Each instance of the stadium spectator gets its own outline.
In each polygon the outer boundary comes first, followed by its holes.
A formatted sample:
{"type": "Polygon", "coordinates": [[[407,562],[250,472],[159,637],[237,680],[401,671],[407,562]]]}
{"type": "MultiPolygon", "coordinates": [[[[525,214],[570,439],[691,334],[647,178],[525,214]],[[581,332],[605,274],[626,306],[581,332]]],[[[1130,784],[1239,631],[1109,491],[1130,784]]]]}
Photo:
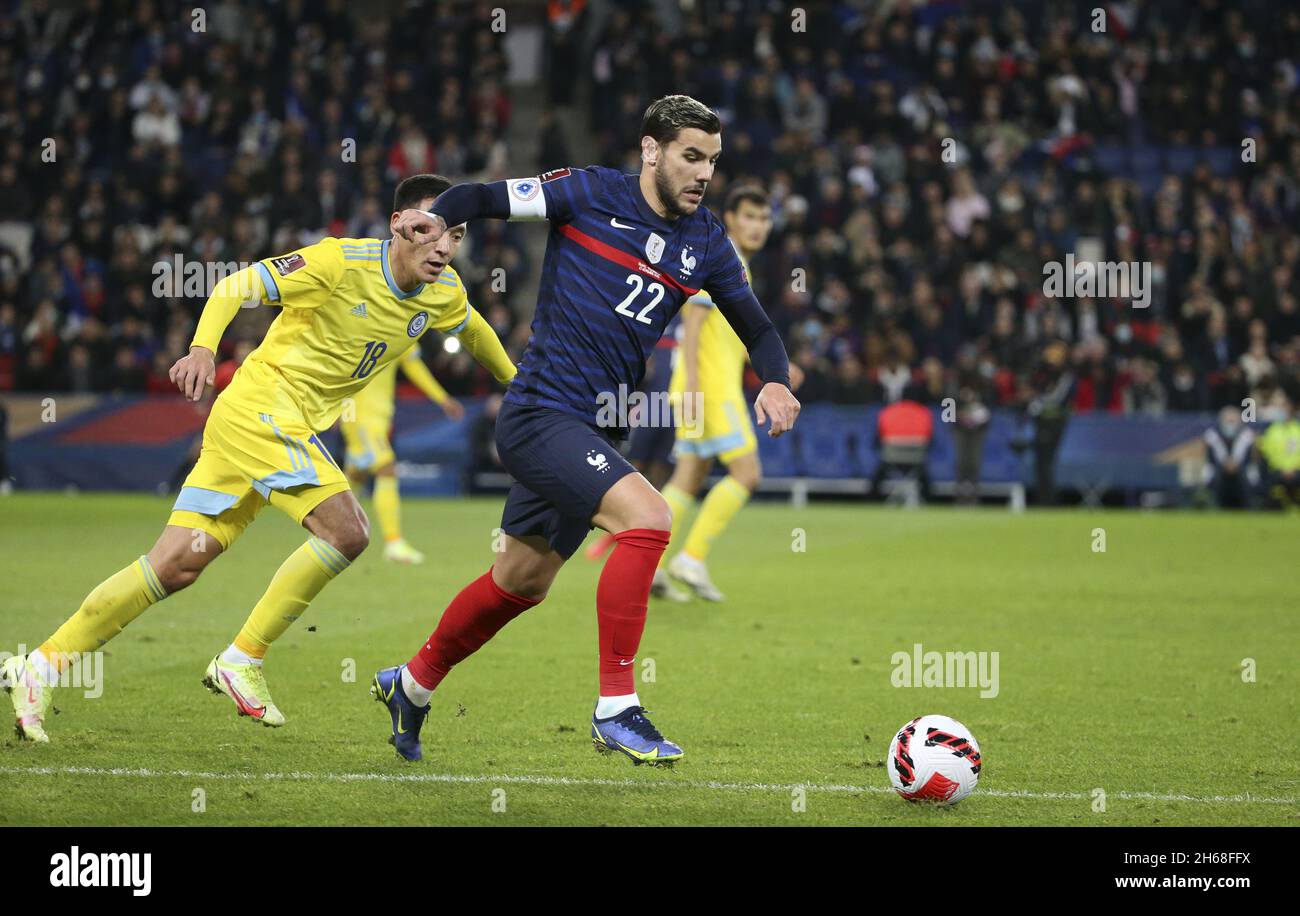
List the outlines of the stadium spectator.
{"type": "Polygon", "coordinates": [[[1168,395],[1163,384],[1159,379],[1155,363],[1148,359],[1136,359],[1132,365],[1132,377],[1129,385],[1123,391],[1124,413],[1154,417],[1160,417],[1165,414],[1168,402],[1168,395]]]}
{"type": "Polygon", "coordinates": [[[1254,461],[1255,433],[1247,424],[1243,423],[1240,411],[1232,407],[1225,407],[1220,410],[1217,424],[1206,431],[1203,437],[1206,448],[1206,462],[1204,472],[1204,486],[1210,491],[1216,505],[1221,508],[1250,508],[1253,503],[1253,493],[1259,482],[1258,469],[1254,461]]]}
{"type": "Polygon", "coordinates": [[[1300,415],[1292,414],[1289,403],[1286,415],[1271,423],[1258,442],[1258,451],[1266,463],[1265,483],[1268,494],[1277,506],[1287,509],[1300,508],[1300,415]]]}
{"type": "Polygon", "coordinates": [[[1071,395],[1076,383],[1074,374],[1066,364],[1068,348],[1062,341],[1053,341],[1043,348],[1039,362],[1028,381],[1026,412],[1033,422],[1033,444],[1037,485],[1036,498],[1039,505],[1051,506],[1056,504],[1057,498],[1055,479],[1056,456],[1069,419],[1071,395]]]}
{"type": "Polygon", "coordinates": [[[833,403],[848,405],[859,405],[867,402],[870,394],[870,384],[864,373],[861,362],[850,355],[839,362],[834,379],[831,383],[829,400],[833,403]]]}

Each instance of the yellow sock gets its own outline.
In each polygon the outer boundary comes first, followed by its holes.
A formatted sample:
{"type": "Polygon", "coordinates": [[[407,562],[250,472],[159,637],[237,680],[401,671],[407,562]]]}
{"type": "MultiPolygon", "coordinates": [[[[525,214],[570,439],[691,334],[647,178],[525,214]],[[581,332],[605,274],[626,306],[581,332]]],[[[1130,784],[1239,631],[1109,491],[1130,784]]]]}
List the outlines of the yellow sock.
{"type": "Polygon", "coordinates": [[[38,648],[58,671],[63,671],[81,653],[98,649],[111,639],[148,607],[167,596],[147,558],[143,556],[101,583],[86,597],[77,612],[38,648]]]}
{"type": "MultiPolygon", "coordinates": [[[[677,537],[684,528],[685,520],[696,506],[697,500],[683,490],[669,483],[661,493],[669,505],[672,515],[672,521],[670,535],[670,546],[677,542],[677,537]]],[[[660,560],[660,567],[664,564],[669,554],[666,549],[660,560]]]]}
{"type": "Polygon", "coordinates": [[[399,484],[397,476],[378,476],[374,478],[373,495],[373,504],[385,542],[395,541],[401,539],[399,484]]]}
{"type": "Polygon", "coordinates": [[[350,561],[334,547],[317,537],[313,537],[287,558],[277,571],[263,596],[255,606],[234,641],[235,647],[252,658],[263,658],[269,646],[286,631],[327,583],[350,565],[350,561]]]}
{"type": "Polygon", "coordinates": [[[750,491],[732,476],[728,475],[714,485],[702,503],[697,517],[689,532],[684,549],[689,556],[701,560],[706,559],[713,542],[725,529],[737,512],[746,504],[750,497],[750,491]]]}

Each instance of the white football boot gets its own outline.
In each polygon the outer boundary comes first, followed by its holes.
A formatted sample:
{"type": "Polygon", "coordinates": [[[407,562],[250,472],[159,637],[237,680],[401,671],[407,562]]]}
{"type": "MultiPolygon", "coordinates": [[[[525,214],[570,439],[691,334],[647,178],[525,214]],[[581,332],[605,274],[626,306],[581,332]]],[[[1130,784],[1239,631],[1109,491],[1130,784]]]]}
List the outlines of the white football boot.
{"type": "Polygon", "coordinates": [[[724,595],[712,582],[704,562],[689,556],[683,552],[676,555],[669,563],[668,571],[673,578],[687,585],[695,595],[705,600],[719,602],[724,601],[724,595]]]}

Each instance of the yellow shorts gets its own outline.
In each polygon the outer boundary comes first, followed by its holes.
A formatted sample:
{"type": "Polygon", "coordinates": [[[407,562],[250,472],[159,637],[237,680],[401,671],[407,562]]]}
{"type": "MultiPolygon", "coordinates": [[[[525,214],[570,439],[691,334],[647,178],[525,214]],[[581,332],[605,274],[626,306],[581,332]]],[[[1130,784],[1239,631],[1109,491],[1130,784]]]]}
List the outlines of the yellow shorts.
{"type": "Polygon", "coordinates": [[[205,424],[200,458],[185,480],[168,524],[204,530],[227,549],[267,503],[276,506],[299,523],[317,506],[332,495],[351,489],[345,476],[316,434],[298,418],[279,418],[218,397],[205,424]]]}
{"type": "Polygon", "coordinates": [[[383,421],[362,419],[340,423],[346,449],[345,464],[348,470],[373,471],[387,466],[395,461],[395,456],[389,439],[390,419],[384,417],[383,421]]]}
{"type": "Polygon", "coordinates": [[[725,464],[757,450],[757,442],[748,407],[741,393],[715,393],[711,390],[703,389],[698,402],[684,404],[680,396],[673,397],[674,416],[678,428],[674,448],[674,455],[693,455],[702,459],[718,458],[725,464]]]}

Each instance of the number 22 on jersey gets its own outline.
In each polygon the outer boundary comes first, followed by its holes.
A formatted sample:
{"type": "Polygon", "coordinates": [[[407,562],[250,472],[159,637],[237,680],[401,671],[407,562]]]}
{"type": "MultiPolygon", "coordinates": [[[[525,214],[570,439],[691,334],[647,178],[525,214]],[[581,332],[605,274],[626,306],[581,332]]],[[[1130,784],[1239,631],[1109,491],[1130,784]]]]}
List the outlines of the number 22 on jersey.
{"type": "Polygon", "coordinates": [[[647,287],[639,274],[629,274],[625,282],[634,288],[615,308],[616,313],[633,319],[641,323],[648,324],[652,323],[648,315],[659,303],[665,294],[665,288],[657,282],[652,282],[647,287]],[[643,290],[649,292],[654,298],[638,312],[632,312],[628,307],[633,301],[639,297],[643,290]]]}

